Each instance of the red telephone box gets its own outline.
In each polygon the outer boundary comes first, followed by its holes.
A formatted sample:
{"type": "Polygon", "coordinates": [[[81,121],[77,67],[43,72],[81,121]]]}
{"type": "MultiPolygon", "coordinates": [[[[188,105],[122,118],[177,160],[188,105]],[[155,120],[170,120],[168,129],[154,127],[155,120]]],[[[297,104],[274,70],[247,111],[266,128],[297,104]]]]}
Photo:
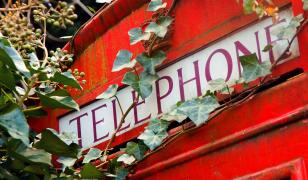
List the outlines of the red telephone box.
{"type": "MultiPolygon", "coordinates": [[[[133,179],[288,179],[307,179],[308,147],[308,84],[308,43],[308,30],[306,26],[298,36],[291,48],[292,55],[273,70],[272,81],[251,99],[244,103],[225,111],[203,126],[178,138],[161,150],[148,157],[137,166],[135,172],[129,176],[133,179]]],[[[172,103],[194,97],[204,92],[207,81],[217,78],[231,79],[241,76],[241,69],[238,58],[241,54],[256,53],[261,61],[273,61],[279,50],[266,52],[262,52],[263,47],[274,40],[270,33],[274,26],[270,18],[259,19],[254,15],[244,15],[242,8],[236,1],[215,0],[192,0],[188,1],[180,0],[173,12],[174,19],[172,35],[170,41],[170,47],[167,52],[167,60],[157,70],[161,78],[155,84],[153,97],[139,102],[118,134],[118,136],[112,145],[117,146],[137,137],[143,130],[149,118],[166,111],[172,103]]],[[[71,91],[81,107],[81,112],[70,112],[62,110],[50,110],[48,117],[39,121],[33,119],[30,123],[32,128],[38,131],[47,127],[51,127],[61,131],[74,131],[80,139],[78,143],[85,149],[93,146],[104,149],[112,133],[118,124],[118,109],[115,105],[113,100],[107,102],[94,99],[100,94],[111,84],[121,83],[125,70],[118,73],[111,72],[114,59],[119,49],[128,49],[136,54],[143,52],[143,46],[139,44],[130,47],[127,33],[131,28],[138,27],[153,15],[146,10],[148,0],[116,0],[107,7],[94,16],[76,36],[72,44],[65,47],[73,49],[76,57],[73,67],[85,72],[87,81],[83,91],[71,91]]],[[[280,9],[279,13],[282,19],[278,24],[288,22],[293,15],[303,13],[301,0],[274,0],[280,9]]],[[[124,103],[133,97],[134,93],[126,87],[122,86],[119,93],[124,103]]],[[[180,126],[170,130],[170,133],[178,131],[185,126],[180,126]]],[[[169,6],[172,0],[167,0],[169,6]]]]}

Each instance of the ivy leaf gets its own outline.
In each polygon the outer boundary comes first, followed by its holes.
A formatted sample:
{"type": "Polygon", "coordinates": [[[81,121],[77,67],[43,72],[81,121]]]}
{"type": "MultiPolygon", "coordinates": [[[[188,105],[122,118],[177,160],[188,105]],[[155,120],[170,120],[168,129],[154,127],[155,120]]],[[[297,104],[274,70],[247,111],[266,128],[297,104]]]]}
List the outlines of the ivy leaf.
{"type": "Polygon", "coordinates": [[[14,90],[15,88],[15,83],[16,85],[15,79],[12,73],[4,63],[0,61],[0,85],[1,85],[7,88],[7,89],[14,90]]]}
{"type": "Polygon", "coordinates": [[[208,82],[210,92],[214,92],[218,91],[222,93],[223,94],[231,94],[234,90],[235,89],[231,87],[229,87],[233,85],[233,81],[232,83],[226,83],[224,79],[220,78],[217,79],[209,81],[208,82]],[[232,84],[231,85],[230,85],[228,84],[232,84]]]}
{"type": "Polygon", "coordinates": [[[277,26],[274,30],[273,28],[272,34],[276,36],[277,36],[277,38],[281,40],[282,39],[290,39],[296,34],[297,28],[298,27],[299,27],[301,23],[304,19],[303,14],[299,14],[298,16],[293,17],[287,26],[277,26]]]}
{"type": "Polygon", "coordinates": [[[157,10],[162,8],[166,8],[167,4],[168,3],[163,3],[162,0],[151,0],[151,2],[149,4],[147,11],[153,11],[151,12],[157,11],[157,10]]]}
{"type": "Polygon", "coordinates": [[[78,158],[74,158],[61,156],[61,157],[58,158],[57,161],[58,162],[64,165],[62,169],[65,169],[67,167],[72,167],[75,163],[77,159],[78,158]]]}
{"type": "Polygon", "coordinates": [[[164,38],[168,31],[168,26],[172,23],[173,19],[171,17],[167,16],[163,17],[161,17],[156,21],[158,22],[152,22],[146,27],[145,32],[153,33],[157,35],[158,37],[163,38],[164,38]]]}
{"type": "Polygon", "coordinates": [[[179,110],[183,112],[186,115],[198,126],[202,124],[208,120],[209,113],[210,113],[219,106],[218,102],[217,101],[214,97],[210,96],[204,96],[206,97],[198,98],[197,98],[183,102],[179,107],[179,110]]]}
{"type": "Polygon", "coordinates": [[[10,67],[10,68],[15,69],[22,73],[22,74],[28,78],[30,78],[30,72],[27,68],[22,58],[19,54],[11,45],[8,40],[2,37],[0,37],[0,58],[2,62],[10,67]]]}
{"type": "Polygon", "coordinates": [[[135,66],[136,62],[137,61],[133,60],[131,62],[132,57],[132,53],[130,51],[126,50],[120,50],[117,54],[116,58],[113,65],[112,72],[120,71],[121,70],[127,68],[133,68],[135,66]]]}
{"type": "Polygon", "coordinates": [[[175,106],[172,106],[168,112],[162,115],[161,119],[168,121],[174,121],[174,120],[180,123],[184,120],[188,118],[187,117],[183,112],[179,110],[177,105],[173,105],[175,106]]]}
{"type": "Polygon", "coordinates": [[[145,72],[144,72],[140,75],[140,79],[139,80],[138,76],[131,72],[127,72],[124,77],[122,81],[125,84],[130,85],[133,89],[139,93],[142,98],[143,99],[147,98],[152,92],[152,85],[154,81],[158,79],[158,76],[156,75],[152,75],[145,72]]]}
{"type": "Polygon", "coordinates": [[[112,0],[96,0],[96,3],[111,3],[112,0]]]}
{"type": "Polygon", "coordinates": [[[271,44],[267,44],[269,45],[266,45],[262,51],[265,52],[266,52],[270,51],[273,47],[273,45],[271,44]]]}
{"type": "Polygon", "coordinates": [[[243,0],[243,6],[244,12],[245,14],[249,14],[253,13],[253,8],[255,0],[243,0]]]}
{"type": "Polygon", "coordinates": [[[145,152],[149,149],[142,143],[128,142],[126,146],[125,151],[128,155],[132,155],[138,160],[139,160],[143,159],[145,152]]]}
{"type": "Polygon", "coordinates": [[[303,8],[306,12],[308,9],[308,0],[302,0],[303,2],[303,8]]]}
{"type": "Polygon", "coordinates": [[[0,179],[14,180],[18,180],[21,178],[19,178],[9,171],[8,170],[6,167],[5,169],[0,166],[0,179]]]}
{"type": "Polygon", "coordinates": [[[24,162],[33,163],[38,163],[47,165],[51,166],[51,154],[50,154],[43,150],[34,148],[32,147],[28,147],[23,143],[19,140],[13,139],[14,140],[10,140],[7,145],[8,151],[10,155],[11,156],[24,162]]]}
{"type": "Polygon", "coordinates": [[[72,132],[63,132],[59,134],[58,133],[58,132],[53,129],[48,129],[50,130],[55,134],[64,142],[68,145],[70,145],[70,144],[75,142],[78,141],[78,137],[77,137],[76,133],[72,132]]]}
{"type": "Polygon", "coordinates": [[[160,132],[158,133],[154,133],[152,130],[146,129],[142,134],[138,136],[138,139],[144,140],[142,141],[152,150],[153,150],[157,147],[161,145],[163,141],[168,135],[169,134],[165,131],[160,132]]]}
{"type": "Polygon", "coordinates": [[[27,166],[23,169],[23,171],[38,175],[46,175],[50,173],[48,171],[49,169],[43,166],[35,164],[27,166]]]}
{"type": "Polygon", "coordinates": [[[162,51],[159,51],[155,53],[150,57],[145,54],[147,53],[143,53],[137,56],[136,59],[144,68],[146,72],[148,72],[150,74],[156,74],[155,69],[156,66],[161,64],[166,58],[166,54],[162,51]]]}
{"type": "Polygon", "coordinates": [[[40,64],[39,60],[37,56],[33,51],[32,53],[31,53],[28,55],[30,59],[29,64],[30,65],[32,69],[37,70],[40,68],[40,64]]]}
{"type": "Polygon", "coordinates": [[[63,90],[58,90],[48,94],[45,94],[37,92],[38,95],[41,101],[42,105],[47,107],[54,108],[55,108],[74,109],[79,111],[79,106],[70,96],[66,95],[63,94],[63,90]]]}
{"type": "Polygon", "coordinates": [[[89,163],[87,164],[85,164],[82,169],[80,173],[81,174],[81,178],[84,179],[101,179],[103,178],[103,174],[94,166],[89,163]]]}
{"type": "Polygon", "coordinates": [[[112,84],[114,85],[110,85],[105,92],[104,92],[95,98],[98,99],[109,99],[115,96],[117,92],[118,86],[117,84],[112,84]]]}
{"type": "Polygon", "coordinates": [[[68,145],[63,141],[59,138],[59,136],[49,129],[45,129],[41,134],[41,138],[38,142],[34,144],[34,147],[39,149],[43,149],[48,152],[55,155],[69,157],[73,158],[77,158],[80,148],[77,144],[73,143],[72,143],[69,145],[68,145]]]}
{"type": "Polygon", "coordinates": [[[68,85],[72,87],[77,88],[77,89],[82,90],[82,88],[78,82],[75,78],[70,72],[66,72],[60,73],[61,72],[56,72],[52,78],[51,79],[52,81],[57,82],[58,82],[64,85],[68,85]]]}
{"type": "Polygon", "coordinates": [[[90,148],[90,149],[86,155],[85,156],[82,163],[88,163],[92,160],[93,160],[97,159],[101,156],[102,152],[100,149],[94,148],[90,148]]]}
{"type": "Polygon", "coordinates": [[[226,84],[224,79],[220,78],[219,79],[215,79],[215,80],[208,81],[209,89],[211,92],[219,91],[226,87],[226,84]]]}
{"type": "Polygon", "coordinates": [[[155,133],[159,133],[167,130],[168,127],[170,123],[167,121],[160,119],[155,118],[151,120],[149,124],[146,128],[147,129],[148,129],[154,132],[155,133]]]}
{"type": "Polygon", "coordinates": [[[151,35],[150,33],[143,33],[141,28],[135,28],[131,29],[128,33],[128,34],[130,38],[130,44],[133,45],[143,40],[149,40],[149,39],[151,35]]]}
{"type": "Polygon", "coordinates": [[[128,165],[130,165],[136,160],[134,156],[126,154],[122,154],[117,160],[118,162],[122,162],[128,165]]]}
{"type": "Polygon", "coordinates": [[[243,77],[246,83],[254,80],[260,77],[262,77],[271,73],[270,70],[271,65],[269,61],[266,61],[261,64],[259,64],[258,59],[255,53],[253,54],[244,56],[240,56],[240,61],[243,68],[243,77]]]}
{"type": "Polygon", "coordinates": [[[129,173],[128,170],[122,167],[120,167],[116,169],[116,178],[114,179],[118,180],[122,180],[126,179],[126,177],[128,174],[129,173]]]}
{"type": "Polygon", "coordinates": [[[21,140],[25,145],[29,145],[29,138],[28,140],[29,134],[29,126],[27,123],[27,121],[22,111],[17,105],[13,104],[10,104],[5,107],[6,108],[1,109],[0,114],[0,126],[6,130],[13,138],[21,140]]]}

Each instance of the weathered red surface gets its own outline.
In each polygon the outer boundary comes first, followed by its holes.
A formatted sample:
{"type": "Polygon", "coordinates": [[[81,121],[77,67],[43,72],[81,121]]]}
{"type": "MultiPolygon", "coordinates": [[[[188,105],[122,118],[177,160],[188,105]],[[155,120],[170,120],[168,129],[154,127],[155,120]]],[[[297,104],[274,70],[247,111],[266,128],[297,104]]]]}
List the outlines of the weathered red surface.
{"type": "MultiPolygon", "coordinates": [[[[307,73],[291,81],[265,91],[246,103],[223,113],[208,124],[182,137],[171,145],[141,163],[133,178],[148,177],[152,179],[204,179],[228,179],[246,175],[243,179],[259,177],[269,180],[275,172],[277,176],[284,177],[290,174],[296,179],[306,179],[305,163],[308,156],[308,145],[305,141],[308,134],[306,121],[308,98],[307,73]],[[262,171],[261,176],[257,171],[262,171]]],[[[94,17],[76,37],[74,41],[74,46],[65,48],[74,48],[74,52],[77,56],[73,67],[85,72],[87,82],[82,92],[71,91],[81,106],[91,102],[111,84],[121,82],[124,71],[117,73],[111,73],[112,64],[118,50],[127,49],[137,54],[144,50],[140,44],[130,46],[127,31],[134,27],[140,26],[144,21],[150,18],[151,13],[146,11],[146,3],[150,0],[116,0],[113,4],[94,17]]],[[[234,0],[230,1],[220,0],[192,0],[188,1],[180,0],[174,12],[175,19],[174,30],[171,40],[171,47],[167,52],[168,59],[161,68],[177,61],[187,55],[210,45],[216,41],[227,37],[234,32],[257,21],[256,15],[247,16],[242,13],[242,7],[234,0]]],[[[273,71],[275,76],[296,68],[302,68],[306,73],[308,69],[308,32],[307,26],[298,36],[300,56],[281,65],[273,71]]],[[[58,128],[58,118],[68,112],[63,110],[50,110],[48,118],[30,121],[32,128],[39,131],[46,127],[58,128]]],[[[295,15],[302,13],[302,2],[298,0],[277,0],[273,2],[283,8],[291,4],[295,15]]],[[[144,126],[141,126],[116,138],[114,145],[120,144],[140,134],[144,126]]],[[[105,143],[97,146],[103,148],[105,143]]],[[[171,5],[171,0],[167,0],[168,4],[171,5]]]]}
{"type": "MultiPolygon", "coordinates": [[[[87,82],[84,86],[84,90],[80,92],[73,90],[71,91],[81,106],[95,100],[96,96],[98,95],[111,84],[121,82],[124,71],[116,73],[111,72],[113,61],[119,49],[128,49],[137,54],[143,50],[141,43],[130,47],[127,31],[134,27],[138,27],[151,17],[151,13],[146,11],[146,1],[139,0],[133,2],[126,0],[118,0],[94,17],[76,37],[74,41],[74,52],[77,56],[73,67],[85,72],[87,82]]],[[[205,47],[218,40],[226,37],[231,33],[252,23],[258,20],[255,15],[246,16],[242,12],[242,7],[234,1],[228,2],[228,6],[225,6],[226,1],[222,0],[210,1],[196,1],[179,1],[174,13],[175,17],[174,32],[171,39],[171,48],[167,51],[168,58],[163,66],[170,64],[175,62],[184,56],[205,47]]],[[[295,67],[301,67],[306,71],[308,66],[305,61],[307,58],[307,33],[302,33],[299,37],[299,43],[301,56],[285,64],[279,66],[274,73],[277,74],[293,69],[295,67]]],[[[34,120],[30,122],[32,128],[39,131],[45,127],[50,127],[58,129],[58,117],[63,115],[68,112],[64,110],[50,110],[48,118],[38,120],[34,120]]],[[[119,144],[139,134],[143,127],[139,127],[123,136],[119,136],[114,144],[119,144]]],[[[290,2],[287,0],[277,0],[276,3],[282,7],[286,6],[290,2]]],[[[301,2],[293,1],[293,5],[294,9],[300,9],[301,2]]],[[[171,5],[171,0],[167,3],[171,5]]]]}
{"type": "Polygon", "coordinates": [[[308,158],[308,144],[305,140],[308,134],[307,127],[308,107],[308,87],[306,83],[308,80],[308,74],[306,73],[298,77],[275,87],[267,90],[257,95],[252,99],[238,106],[224,112],[204,126],[192,132],[186,134],[176,140],[157,153],[154,154],[145,161],[138,164],[138,170],[134,177],[137,178],[148,176],[152,179],[156,177],[167,178],[171,173],[173,177],[183,178],[209,177],[209,179],[226,179],[233,178],[237,176],[255,172],[256,170],[266,168],[283,163],[285,159],[289,161],[295,158],[308,158]],[[294,131],[292,127],[296,127],[294,131]]]}

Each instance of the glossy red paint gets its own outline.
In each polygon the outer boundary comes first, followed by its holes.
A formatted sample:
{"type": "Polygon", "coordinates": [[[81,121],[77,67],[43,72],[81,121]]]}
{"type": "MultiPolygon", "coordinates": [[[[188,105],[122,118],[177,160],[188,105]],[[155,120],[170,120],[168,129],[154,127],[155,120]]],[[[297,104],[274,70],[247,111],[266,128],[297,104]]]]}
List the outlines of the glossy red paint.
{"type": "MultiPolygon", "coordinates": [[[[307,179],[305,165],[308,155],[306,139],[307,133],[308,75],[305,74],[289,81],[258,94],[255,98],[239,106],[226,111],[206,125],[181,137],[163,150],[153,155],[139,165],[136,172],[131,178],[171,179],[227,179],[238,177],[244,179],[270,179],[274,173],[281,178],[291,174],[292,179],[307,179]],[[302,174],[296,174],[299,170],[302,174]]],[[[71,92],[81,106],[94,101],[96,97],[111,84],[120,83],[124,72],[115,73],[111,72],[113,61],[119,49],[129,49],[137,54],[143,50],[141,44],[130,46],[127,31],[132,28],[139,26],[152,15],[146,11],[146,3],[150,0],[116,0],[108,7],[100,12],[77,34],[73,44],[65,46],[69,49],[74,49],[76,59],[73,67],[85,72],[87,83],[81,92],[73,90],[71,92]]],[[[243,15],[241,6],[234,0],[230,1],[220,0],[192,0],[188,1],[180,0],[174,12],[175,19],[173,36],[170,41],[172,47],[167,51],[168,59],[159,69],[163,68],[199,50],[207,47],[213,43],[229,36],[233,33],[258,21],[255,15],[243,15]]],[[[274,77],[297,68],[301,68],[308,73],[308,32],[307,26],[298,36],[300,56],[281,65],[274,70],[274,77]]],[[[39,120],[31,119],[30,124],[33,129],[39,131],[47,127],[58,129],[58,118],[69,112],[64,110],[49,110],[49,116],[39,120]]],[[[276,4],[283,9],[291,5],[295,15],[302,13],[302,0],[274,0],[276,4]]],[[[139,135],[144,125],[115,138],[114,146],[125,142],[139,135]]],[[[101,143],[98,147],[103,149],[107,143],[101,143]]],[[[167,0],[168,4],[171,5],[171,0],[167,0]]]]}
{"type": "MultiPolygon", "coordinates": [[[[258,163],[263,159],[274,164],[281,158],[283,159],[288,158],[282,154],[289,152],[293,158],[293,151],[303,152],[300,157],[308,157],[308,154],[303,154],[308,151],[303,147],[295,147],[297,142],[301,146],[308,146],[303,142],[305,138],[300,137],[295,138],[297,132],[294,134],[289,134],[288,127],[294,124],[306,125],[308,114],[308,96],[301,94],[308,92],[308,87],[305,83],[308,79],[308,74],[306,73],[294,79],[258,94],[252,99],[245,103],[224,112],[204,126],[192,132],[185,134],[167,146],[162,150],[154,154],[138,165],[138,169],[136,173],[133,177],[137,179],[148,176],[155,179],[152,175],[157,173],[162,176],[175,173],[174,169],[177,169],[183,173],[177,174],[179,178],[190,177],[188,178],[199,177],[212,177],[216,180],[220,176],[206,176],[212,173],[210,167],[218,161],[222,160],[231,165],[234,161],[235,167],[242,167],[232,176],[226,174],[224,179],[233,178],[237,175],[241,175],[241,169],[247,165],[247,170],[252,167],[253,158],[258,159],[254,166],[258,167],[258,163]],[[267,141],[281,141],[282,149],[284,146],[286,152],[282,152],[278,149],[270,148],[271,144],[261,144],[254,146],[258,139],[264,139],[267,141]],[[266,160],[265,157],[260,158],[255,157],[246,158],[253,150],[255,154],[262,154],[266,151],[272,152],[272,157],[266,160]],[[286,135],[276,139],[271,137],[270,134],[278,134],[282,129],[286,131],[286,135]],[[241,152],[236,155],[229,157],[229,149],[241,152]],[[198,168],[192,173],[191,171],[196,164],[199,164],[198,168]],[[250,149],[242,146],[246,143],[250,144],[250,149]],[[244,163],[240,166],[237,166],[239,159],[244,163]],[[286,98],[286,93],[291,98],[286,98]],[[208,161],[203,159],[212,159],[208,161]],[[290,140],[290,144],[286,143],[290,140]],[[186,169],[184,167],[192,167],[186,169]]],[[[223,175],[224,173],[223,163],[222,166],[216,169],[221,169],[223,175]]],[[[307,135],[307,129],[304,135],[307,135]]]]}

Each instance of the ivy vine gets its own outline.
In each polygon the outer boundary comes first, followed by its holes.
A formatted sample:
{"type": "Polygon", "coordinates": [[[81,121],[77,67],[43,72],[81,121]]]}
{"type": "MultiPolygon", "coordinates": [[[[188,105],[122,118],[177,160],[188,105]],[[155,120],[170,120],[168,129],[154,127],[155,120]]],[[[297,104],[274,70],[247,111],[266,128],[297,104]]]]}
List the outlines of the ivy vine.
{"type": "MultiPolygon", "coordinates": [[[[273,64],[266,62],[260,64],[256,54],[239,57],[243,70],[243,76],[239,79],[226,82],[220,78],[209,82],[209,91],[204,95],[182,102],[178,102],[167,112],[158,117],[152,119],[135,141],[127,142],[126,146],[112,158],[110,148],[127,116],[141,98],[145,100],[152,92],[153,82],[159,78],[156,72],[156,67],[162,64],[166,58],[166,54],[163,50],[168,39],[172,35],[171,31],[174,21],[171,14],[179,0],[174,0],[168,10],[167,4],[161,0],[151,0],[146,10],[154,13],[152,20],[146,23],[146,28],[136,27],[131,29],[128,33],[131,45],[142,43],[146,50],[140,54],[136,55],[124,48],[117,53],[112,70],[115,72],[126,69],[127,71],[123,78],[122,83],[132,87],[138,95],[125,111],[117,97],[118,84],[111,85],[97,98],[102,99],[116,98],[122,113],[120,123],[103,151],[92,147],[86,153],[82,152],[80,147],[75,143],[76,139],[75,135],[68,133],[60,134],[52,129],[46,129],[39,134],[31,131],[27,122],[27,117],[47,115],[43,107],[56,108],[79,109],[79,107],[66,90],[66,86],[82,90],[79,79],[85,76],[83,72],[67,70],[67,63],[72,61],[72,55],[59,49],[49,53],[44,45],[46,32],[43,27],[43,36],[37,39],[35,49],[27,51],[15,44],[8,34],[1,35],[0,40],[0,156],[0,178],[13,179],[100,179],[107,177],[118,179],[126,179],[137,164],[162,149],[182,135],[200,127],[226,110],[240,104],[253,97],[258,90],[268,79],[272,71],[276,66],[289,52],[291,45],[299,32],[306,26],[308,21],[301,15],[294,17],[287,26],[278,28],[275,33],[280,41],[288,41],[287,45],[282,53],[273,64]],[[195,125],[181,130],[170,136],[168,132],[171,122],[175,121],[181,123],[185,120],[190,120],[195,125]],[[233,92],[235,84],[247,84],[259,78],[259,85],[248,87],[244,92],[234,96],[233,92]],[[226,94],[230,97],[229,101],[218,102],[217,94],[226,94]],[[57,158],[57,162],[61,164],[60,168],[52,163],[52,155],[57,158]],[[40,49],[44,52],[43,57],[38,57],[34,50],[40,49]],[[142,72],[138,71],[137,66],[142,68],[142,72]],[[92,161],[100,160],[99,164],[92,161]]],[[[256,13],[259,17],[272,16],[275,23],[279,18],[277,7],[269,0],[264,1],[258,0],[242,0],[245,13],[256,13]]],[[[47,19],[55,12],[46,10],[41,12],[33,12],[38,19],[38,23],[46,27],[47,19]]],[[[31,0],[29,4],[20,4],[14,8],[0,8],[0,11],[6,11],[13,12],[27,9],[32,6],[31,0]]],[[[276,44],[268,44],[263,51],[269,51],[276,44]]],[[[303,0],[303,9],[307,10],[307,0],[303,0]]],[[[58,6],[70,11],[63,3],[58,6]]],[[[55,19],[61,23],[65,23],[65,20],[55,19]]],[[[100,2],[112,2],[108,1],[96,0],[100,2]]]]}

